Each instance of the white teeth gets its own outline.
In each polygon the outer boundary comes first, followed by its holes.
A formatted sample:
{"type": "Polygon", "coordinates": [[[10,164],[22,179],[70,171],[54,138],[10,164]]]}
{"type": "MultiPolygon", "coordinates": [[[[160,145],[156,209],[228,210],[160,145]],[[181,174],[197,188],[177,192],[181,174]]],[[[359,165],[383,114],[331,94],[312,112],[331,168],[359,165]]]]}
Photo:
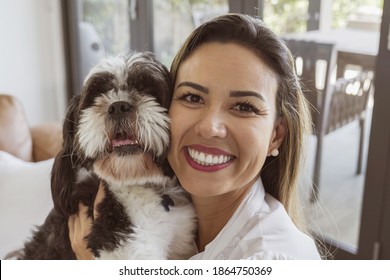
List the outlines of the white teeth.
{"type": "Polygon", "coordinates": [[[197,163],[201,165],[208,166],[222,164],[226,163],[232,159],[232,156],[220,155],[204,154],[206,153],[196,151],[196,150],[189,148],[188,149],[188,153],[193,160],[197,163]]]}

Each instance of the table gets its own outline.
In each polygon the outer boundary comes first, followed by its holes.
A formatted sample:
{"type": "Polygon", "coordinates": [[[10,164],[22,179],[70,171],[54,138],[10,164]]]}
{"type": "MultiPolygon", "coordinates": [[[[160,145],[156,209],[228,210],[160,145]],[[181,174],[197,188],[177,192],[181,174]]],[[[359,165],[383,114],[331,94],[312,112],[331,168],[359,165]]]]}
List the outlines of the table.
{"type": "Polygon", "coordinates": [[[283,37],[290,39],[313,41],[323,43],[334,43],[337,51],[337,78],[342,77],[347,69],[348,65],[355,65],[360,66],[363,70],[374,71],[376,58],[379,48],[380,31],[351,29],[345,28],[347,29],[316,30],[303,33],[290,34],[283,37]]]}

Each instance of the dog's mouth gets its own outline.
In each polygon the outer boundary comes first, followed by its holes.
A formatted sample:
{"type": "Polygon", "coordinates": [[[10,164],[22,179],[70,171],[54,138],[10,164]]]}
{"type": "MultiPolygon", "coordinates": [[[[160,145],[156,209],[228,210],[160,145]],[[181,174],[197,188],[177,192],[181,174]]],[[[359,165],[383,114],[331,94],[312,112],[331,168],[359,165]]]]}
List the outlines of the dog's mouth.
{"type": "Polygon", "coordinates": [[[143,151],[142,145],[139,141],[134,135],[124,132],[117,132],[111,140],[111,148],[112,152],[114,152],[118,155],[123,156],[121,155],[133,154],[141,152],[143,151]]]}

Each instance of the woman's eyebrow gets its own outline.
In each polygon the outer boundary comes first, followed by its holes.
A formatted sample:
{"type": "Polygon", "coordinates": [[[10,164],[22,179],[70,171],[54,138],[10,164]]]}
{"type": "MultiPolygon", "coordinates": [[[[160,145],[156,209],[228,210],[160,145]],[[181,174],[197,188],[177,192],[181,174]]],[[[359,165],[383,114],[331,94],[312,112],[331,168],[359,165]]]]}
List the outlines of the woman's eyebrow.
{"type": "Polygon", "coordinates": [[[195,89],[202,92],[207,94],[209,93],[209,89],[203,86],[193,82],[185,81],[183,82],[181,82],[177,87],[177,88],[185,86],[194,88],[195,89]]]}
{"type": "MultiPolygon", "coordinates": [[[[230,97],[246,97],[251,96],[259,98],[261,101],[266,102],[266,99],[259,93],[254,91],[242,90],[236,90],[230,92],[230,97]]],[[[177,88],[182,87],[186,87],[184,86],[190,87],[207,94],[209,93],[209,89],[199,84],[193,82],[187,81],[185,81],[178,84],[177,88]]]]}
{"type": "Polygon", "coordinates": [[[245,91],[247,90],[242,91],[236,90],[238,91],[234,91],[230,92],[230,96],[233,97],[244,97],[251,96],[259,98],[261,101],[266,102],[266,100],[263,96],[263,95],[257,92],[253,91],[245,91]]]}

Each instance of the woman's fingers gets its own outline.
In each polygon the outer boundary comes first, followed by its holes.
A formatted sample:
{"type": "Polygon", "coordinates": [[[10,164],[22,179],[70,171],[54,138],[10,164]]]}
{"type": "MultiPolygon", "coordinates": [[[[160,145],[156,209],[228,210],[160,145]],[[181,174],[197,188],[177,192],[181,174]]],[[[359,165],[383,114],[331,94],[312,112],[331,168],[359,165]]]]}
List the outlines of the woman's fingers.
{"type": "MultiPolygon", "coordinates": [[[[79,203],[79,209],[78,213],[70,216],[68,220],[69,236],[72,248],[78,260],[79,259],[94,259],[92,252],[88,249],[87,244],[85,237],[90,233],[93,222],[92,217],[88,217],[87,210],[88,212],[88,207],[81,203],[79,203]]],[[[93,219],[97,218],[99,214],[97,209],[99,204],[101,203],[105,196],[104,188],[102,183],[100,183],[96,197],[94,202],[94,206],[93,219]]]]}
{"type": "Polygon", "coordinates": [[[96,196],[94,203],[94,219],[96,219],[99,213],[98,214],[98,209],[97,209],[99,204],[101,203],[105,196],[105,193],[103,183],[100,183],[96,196]]]}
{"type": "Polygon", "coordinates": [[[85,238],[89,233],[91,229],[92,223],[92,218],[88,217],[87,212],[87,207],[81,203],[79,205],[79,212],[76,214],[70,216],[68,220],[69,234],[72,249],[76,255],[77,259],[93,259],[93,255],[91,251],[87,247],[87,243],[85,238]]]}

